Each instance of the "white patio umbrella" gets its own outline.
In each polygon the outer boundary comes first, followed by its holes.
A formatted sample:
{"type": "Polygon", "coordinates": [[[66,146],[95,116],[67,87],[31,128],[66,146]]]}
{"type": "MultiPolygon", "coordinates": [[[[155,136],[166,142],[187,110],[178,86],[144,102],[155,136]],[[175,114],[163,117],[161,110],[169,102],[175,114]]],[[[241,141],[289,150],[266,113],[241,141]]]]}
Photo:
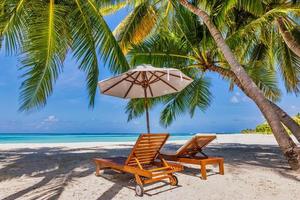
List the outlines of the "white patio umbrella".
{"type": "Polygon", "coordinates": [[[104,80],[98,83],[101,93],[108,95],[127,99],[144,98],[145,100],[146,115],[147,125],[147,130],[150,134],[149,115],[148,110],[147,99],[161,96],[181,91],[193,81],[190,77],[187,76],[179,70],[174,68],[157,68],[150,65],[140,65],[135,68],[126,72],[115,77],[104,80]]]}

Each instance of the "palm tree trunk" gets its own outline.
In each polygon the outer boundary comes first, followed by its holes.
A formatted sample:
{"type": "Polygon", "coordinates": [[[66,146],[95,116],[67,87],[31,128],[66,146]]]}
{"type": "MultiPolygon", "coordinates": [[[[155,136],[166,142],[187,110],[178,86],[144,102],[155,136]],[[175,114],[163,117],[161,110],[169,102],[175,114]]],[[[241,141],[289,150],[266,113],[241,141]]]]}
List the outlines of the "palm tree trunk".
{"type": "Polygon", "coordinates": [[[291,117],[277,105],[274,103],[270,101],[271,104],[274,110],[275,110],[281,121],[291,132],[295,137],[300,144],[300,125],[295,122],[296,121],[291,118],[293,117],[291,117]]]}
{"type": "Polygon", "coordinates": [[[231,67],[231,69],[235,74],[239,80],[246,92],[249,96],[257,105],[260,109],[269,124],[276,139],[283,153],[292,169],[300,169],[300,154],[297,150],[297,146],[288,135],[280,121],[276,113],[269,102],[262,93],[238,62],[233,53],[227,44],[226,44],[224,39],[220,32],[210,19],[209,15],[207,13],[191,4],[186,0],[179,0],[180,3],[189,10],[201,18],[207,27],[215,41],[218,47],[222,52],[225,58],[231,67]]]}
{"type": "MultiPolygon", "coordinates": [[[[300,125],[295,122],[288,114],[277,105],[271,101],[269,99],[269,102],[273,108],[276,112],[280,120],[291,132],[296,138],[298,141],[299,143],[300,141],[300,125]]],[[[207,64],[206,66],[209,71],[215,72],[219,74],[224,77],[230,78],[244,93],[248,96],[245,91],[238,79],[232,71],[219,67],[213,65],[207,64]]]]}
{"type": "Polygon", "coordinates": [[[291,51],[293,51],[299,58],[300,56],[300,46],[291,33],[286,27],[284,23],[282,18],[280,16],[276,21],[278,25],[279,29],[279,31],[284,41],[291,51]]]}

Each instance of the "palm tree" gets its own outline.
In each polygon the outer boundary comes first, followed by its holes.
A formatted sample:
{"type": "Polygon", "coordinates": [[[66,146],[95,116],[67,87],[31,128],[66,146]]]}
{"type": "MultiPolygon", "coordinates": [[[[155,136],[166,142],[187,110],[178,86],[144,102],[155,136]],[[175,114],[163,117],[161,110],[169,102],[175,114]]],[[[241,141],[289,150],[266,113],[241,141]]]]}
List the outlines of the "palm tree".
{"type": "MultiPolygon", "coordinates": [[[[268,62],[272,65],[265,65],[271,69],[276,70],[276,66],[279,66],[278,70],[282,77],[288,92],[299,93],[300,79],[300,59],[285,43],[277,27],[272,23],[276,18],[280,17],[289,19],[296,15],[299,10],[296,4],[292,4],[288,1],[250,1],[251,5],[247,5],[247,0],[243,0],[242,3],[238,2],[232,4],[224,9],[215,10],[215,12],[211,11],[211,15],[214,16],[212,20],[220,24],[219,27],[224,27],[227,36],[226,41],[236,54],[240,62],[245,59],[250,61],[252,60],[251,66],[268,62]],[[290,13],[296,13],[293,15],[290,13]]],[[[290,116],[274,103],[270,101],[271,105],[276,111],[282,123],[289,128],[295,137],[300,141],[300,126],[290,116]]],[[[293,27],[293,32],[298,34],[297,27],[293,27]]]]}
{"type": "MultiPolygon", "coordinates": [[[[241,8],[241,5],[233,4],[227,7],[227,15],[226,19],[229,32],[231,36],[226,39],[231,48],[235,48],[237,42],[239,43],[237,52],[243,51],[243,53],[239,53],[239,55],[247,55],[248,48],[258,43],[264,48],[256,48],[262,59],[265,59],[266,55],[270,55],[270,61],[277,60],[277,63],[272,65],[272,67],[279,66],[281,75],[285,84],[287,92],[299,93],[300,77],[299,39],[300,34],[297,19],[300,10],[298,1],[280,0],[282,1],[251,1],[252,5],[245,8],[241,8]]],[[[278,114],[282,123],[287,126],[300,142],[300,126],[288,115],[274,103],[270,102],[278,114]]],[[[245,3],[248,0],[244,0],[245,3]]]]}
{"type": "Polygon", "coordinates": [[[240,64],[235,56],[232,51],[226,43],[221,33],[211,20],[209,15],[203,10],[190,3],[186,0],[180,0],[180,4],[185,7],[193,13],[201,18],[203,22],[207,27],[218,47],[221,51],[226,60],[230,64],[231,69],[239,80],[245,92],[258,106],[268,122],[279,145],[290,165],[294,169],[300,169],[300,153],[296,150],[297,146],[288,135],[275,111],[269,102],[262,93],[257,86],[251,79],[247,74],[244,69],[240,64]]]}
{"type": "MultiPolygon", "coordinates": [[[[166,26],[171,19],[172,15],[174,12],[174,4],[170,1],[155,1],[154,3],[150,1],[143,1],[138,4],[137,3],[135,8],[127,18],[119,25],[114,32],[125,54],[132,45],[137,44],[150,34],[156,29],[160,29],[166,26]],[[159,4],[159,9],[154,5],[159,4]],[[140,27],[144,27],[141,30],[140,27]]],[[[222,7],[220,2],[217,0],[215,1],[201,1],[201,3],[208,3],[203,7],[210,7],[211,14],[213,17],[213,21],[217,22],[222,27],[227,24],[235,24],[239,29],[243,22],[251,23],[256,18],[254,14],[249,14],[250,12],[259,13],[263,12],[261,1],[250,1],[246,0],[238,1],[234,0],[222,1],[222,7]],[[231,18],[227,23],[227,15],[233,15],[230,13],[236,13],[236,8],[240,8],[237,13],[241,15],[238,16],[234,15],[234,19],[238,19],[238,22],[233,23],[231,18]],[[246,15],[247,20],[244,19],[246,15]]],[[[287,90],[297,92],[298,90],[298,73],[293,73],[297,71],[297,58],[290,56],[285,56],[291,52],[288,52],[280,51],[280,55],[284,57],[287,62],[283,62],[282,66],[283,78],[285,81],[287,90]]],[[[300,126],[284,111],[278,106],[271,101],[268,101],[276,112],[282,123],[289,128],[300,142],[300,126]]],[[[290,7],[285,7],[274,13],[286,13],[292,10],[290,7]]],[[[239,42],[244,41],[235,34],[235,41],[239,42]]],[[[232,42],[231,48],[241,45],[236,45],[236,43],[232,42]]],[[[120,3],[120,7],[125,5],[120,3]]],[[[236,27],[231,31],[236,31],[236,27]]],[[[245,48],[245,52],[247,52],[248,48],[245,48]]],[[[228,26],[223,29],[227,30],[228,26]]],[[[242,33],[249,33],[245,31],[242,33]]],[[[232,27],[229,27],[230,31],[232,27]]],[[[288,51],[288,48],[284,49],[288,51]]]]}
{"type": "Polygon", "coordinates": [[[71,54],[78,62],[78,68],[86,73],[87,87],[90,99],[89,104],[93,108],[97,85],[99,70],[99,54],[102,61],[114,72],[119,72],[127,70],[129,66],[118,44],[103,17],[101,11],[105,12],[108,5],[120,2],[117,0],[113,1],[79,0],[62,0],[58,1],[50,0],[0,0],[0,40],[9,54],[18,54],[21,61],[21,65],[20,69],[24,72],[20,98],[21,104],[20,111],[30,111],[45,106],[47,98],[53,92],[53,86],[59,75],[63,70],[63,64],[66,56],[71,54]]]}

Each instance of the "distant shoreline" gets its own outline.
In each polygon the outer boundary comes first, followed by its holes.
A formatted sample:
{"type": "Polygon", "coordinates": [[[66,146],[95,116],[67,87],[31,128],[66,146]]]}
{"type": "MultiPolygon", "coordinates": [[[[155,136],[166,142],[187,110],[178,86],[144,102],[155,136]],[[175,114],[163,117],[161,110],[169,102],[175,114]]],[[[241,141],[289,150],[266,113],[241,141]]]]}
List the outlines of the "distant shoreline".
{"type": "MultiPolygon", "coordinates": [[[[39,143],[12,143],[0,144],[0,149],[4,149],[9,150],[9,149],[30,148],[86,148],[94,146],[109,147],[111,148],[116,147],[122,147],[135,144],[135,139],[132,141],[113,141],[115,142],[107,141],[81,142],[69,142],[45,143],[47,142],[39,143]]],[[[273,135],[257,134],[218,134],[216,140],[211,143],[214,144],[221,144],[223,143],[235,145],[236,144],[263,145],[278,145],[273,135]]],[[[188,139],[192,137],[190,136],[184,139],[178,140],[170,138],[167,142],[167,144],[182,144],[188,139]]],[[[296,138],[292,137],[295,141],[296,143],[296,138]]]]}
{"type": "MultiPolygon", "coordinates": [[[[82,133],[84,134],[76,133],[19,133],[0,133],[0,144],[25,144],[56,143],[70,143],[93,142],[131,142],[135,141],[140,134],[138,133],[82,133]]],[[[194,133],[170,133],[170,137],[169,140],[185,140],[196,134],[194,133]]],[[[197,134],[214,134],[221,135],[221,133],[196,133],[197,134]]],[[[226,135],[239,134],[241,133],[222,133],[222,134],[226,135]]]]}

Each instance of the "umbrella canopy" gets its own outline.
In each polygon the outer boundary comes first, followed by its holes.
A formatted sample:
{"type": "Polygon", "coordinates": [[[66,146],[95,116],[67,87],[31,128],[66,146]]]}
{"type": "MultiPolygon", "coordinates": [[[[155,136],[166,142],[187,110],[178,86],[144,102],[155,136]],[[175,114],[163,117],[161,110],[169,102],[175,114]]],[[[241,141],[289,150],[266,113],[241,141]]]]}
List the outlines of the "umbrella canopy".
{"type": "Polygon", "coordinates": [[[108,95],[127,99],[128,98],[132,99],[137,98],[145,98],[145,102],[147,118],[147,126],[148,132],[150,132],[149,123],[148,109],[147,104],[147,98],[152,98],[178,92],[182,90],[187,86],[194,80],[187,76],[179,70],[174,68],[157,68],[150,65],[141,65],[133,69],[126,72],[115,77],[104,80],[98,83],[101,93],[108,95]]]}
{"type": "Polygon", "coordinates": [[[181,91],[183,89],[193,81],[192,79],[187,76],[177,69],[171,68],[156,68],[150,65],[141,65],[127,72],[112,78],[107,79],[99,82],[101,93],[108,95],[117,97],[134,99],[135,98],[150,98],[157,97],[181,91]],[[146,88],[146,95],[145,92],[145,86],[146,88]]]}

